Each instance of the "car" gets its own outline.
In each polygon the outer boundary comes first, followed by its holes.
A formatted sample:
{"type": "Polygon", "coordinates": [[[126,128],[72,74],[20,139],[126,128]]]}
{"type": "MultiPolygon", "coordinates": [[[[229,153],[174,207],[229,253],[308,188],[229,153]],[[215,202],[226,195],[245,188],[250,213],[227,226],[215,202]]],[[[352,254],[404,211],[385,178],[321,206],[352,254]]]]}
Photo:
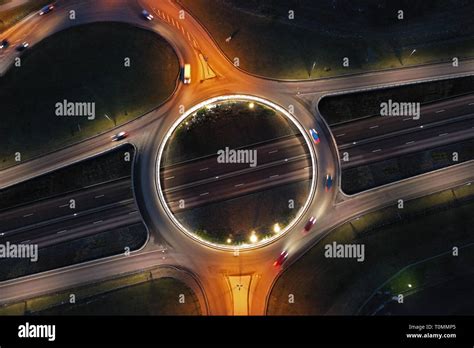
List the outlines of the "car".
{"type": "Polygon", "coordinates": [[[285,262],[288,257],[288,252],[285,250],[284,250],[275,261],[273,264],[275,267],[279,267],[280,266],[285,262]]]}
{"type": "Polygon", "coordinates": [[[183,83],[186,84],[190,84],[191,82],[191,65],[189,64],[185,64],[183,68],[183,83]]]}
{"type": "Polygon", "coordinates": [[[122,131],[112,136],[112,141],[119,141],[124,139],[128,137],[128,132],[122,131]]]}
{"type": "Polygon", "coordinates": [[[143,10],[142,12],[142,16],[148,20],[150,21],[154,19],[153,15],[148,12],[149,11],[143,10]]]}
{"type": "Polygon", "coordinates": [[[331,189],[333,182],[332,176],[329,174],[327,174],[325,178],[325,191],[329,191],[331,189]]]}
{"type": "Polygon", "coordinates": [[[312,216],[305,225],[304,228],[304,233],[308,233],[312,228],[314,225],[316,221],[316,218],[313,216],[312,216]]]}
{"type": "Polygon", "coordinates": [[[312,138],[314,143],[317,144],[321,143],[320,142],[320,138],[318,132],[314,129],[310,129],[310,134],[312,138]]]}
{"type": "Polygon", "coordinates": [[[0,45],[0,49],[5,49],[9,47],[9,43],[7,39],[3,39],[2,41],[1,39],[0,45]]]}
{"type": "Polygon", "coordinates": [[[25,49],[29,47],[29,43],[27,42],[23,42],[23,43],[16,47],[16,50],[20,52],[24,51],[25,49]]]}
{"type": "Polygon", "coordinates": [[[50,12],[54,9],[54,5],[52,4],[50,4],[45,6],[39,11],[41,12],[37,13],[41,16],[50,12]]]}

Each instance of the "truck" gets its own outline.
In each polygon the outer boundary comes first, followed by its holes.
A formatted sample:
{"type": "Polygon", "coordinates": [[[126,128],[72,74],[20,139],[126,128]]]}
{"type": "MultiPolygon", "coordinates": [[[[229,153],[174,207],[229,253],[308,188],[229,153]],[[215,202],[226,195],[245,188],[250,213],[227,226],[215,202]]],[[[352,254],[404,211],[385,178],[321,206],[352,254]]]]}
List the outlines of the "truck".
{"type": "Polygon", "coordinates": [[[183,70],[183,83],[186,84],[190,84],[191,82],[191,65],[189,64],[185,64],[183,70]]]}

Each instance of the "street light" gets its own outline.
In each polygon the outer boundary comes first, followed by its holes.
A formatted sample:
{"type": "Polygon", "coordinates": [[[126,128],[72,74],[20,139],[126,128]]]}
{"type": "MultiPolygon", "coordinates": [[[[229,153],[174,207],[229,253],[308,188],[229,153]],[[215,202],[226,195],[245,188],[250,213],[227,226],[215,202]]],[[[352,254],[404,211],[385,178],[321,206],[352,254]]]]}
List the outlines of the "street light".
{"type": "Polygon", "coordinates": [[[250,102],[248,106],[249,106],[250,109],[254,109],[255,104],[252,102],[250,102]]]}
{"type": "Polygon", "coordinates": [[[255,243],[258,242],[258,237],[256,236],[255,231],[252,231],[252,233],[250,237],[250,241],[251,243],[255,243]]]}
{"type": "Polygon", "coordinates": [[[273,229],[274,233],[279,233],[281,230],[281,228],[279,224],[277,223],[275,223],[273,229]]]}
{"type": "Polygon", "coordinates": [[[114,123],[114,126],[116,126],[116,122],[115,119],[113,120],[106,114],[103,115],[109,120],[114,123]]]}

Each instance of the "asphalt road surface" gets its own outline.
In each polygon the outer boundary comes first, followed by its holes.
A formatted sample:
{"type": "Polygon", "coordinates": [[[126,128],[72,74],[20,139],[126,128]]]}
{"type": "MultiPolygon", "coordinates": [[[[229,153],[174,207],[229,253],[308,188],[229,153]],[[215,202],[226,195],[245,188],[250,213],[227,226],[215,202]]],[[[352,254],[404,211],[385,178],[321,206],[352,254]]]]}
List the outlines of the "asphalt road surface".
{"type": "Polygon", "coordinates": [[[361,120],[357,120],[331,127],[342,158],[346,152],[349,157],[349,161],[342,161],[342,168],[349,168],[387,159],[452,143],[461,142],[474,137],[474,95],[467,95],[425,105],[421,107],[420,118],[416,120],[411,117],[391,117],[373,116],[361,120]]]}
{"type": "Polygon", "coordinates": [[[166,167],[163,166],[161,175],[162,189],[165,199],[173,213],[195,208],[209,203],[227,200],[284,185],[306,180],[311,180],[312,176],[310,153],[301,135],[284,137],[259,144],[247,146],[238,150],[245,150],[256,151],[256,165],[252,166],[248,163],[218,163],[218,154],[166,167]],[[184,206],[179,202],[185,202],[184,206]]]}

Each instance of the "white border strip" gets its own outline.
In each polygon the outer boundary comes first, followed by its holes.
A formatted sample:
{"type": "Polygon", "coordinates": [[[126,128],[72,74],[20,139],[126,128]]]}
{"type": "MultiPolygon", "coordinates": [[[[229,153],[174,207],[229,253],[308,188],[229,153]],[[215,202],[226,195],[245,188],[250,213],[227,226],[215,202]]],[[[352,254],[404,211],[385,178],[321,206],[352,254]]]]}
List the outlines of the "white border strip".
{"type": "Polygon", "coordinates": [[[163,207],[171,220],[183,233],[194,240],[210,247],[228,251],[241,250],[247,250],[259,248],[269,244],[287,233],[297,223],[307,210],[312,200],[315,193],[316,177],[316,156],[314,152],[314,148],[306,130],[292,114],[280,106],[268,100],[259,97],[239,94],[240,95],[228,95],[215,97],[204,101],[192,107],[179,117],[167,132],[161,143],[157,158],[156,175],[158,194],[163,207]],[[224,101],[254,101],[274,109],[290,119],[302,134],[310,151],[312,163],[312,179],[310,193],[303,207],[293,221],[282,230],[278,235],[273,238],[264,239],[257,243],[253,244],[243,244],[239,246],[227,246],[223,244],[218,244],[212,243],[199,237],[193,233],[189,232],[175,217],[169,208],[164,197],[161,187],[160,170],[162,154],[167,143],[172,134],[181,123],[192,114],[210,104],[218,103],[224,101]]]}

